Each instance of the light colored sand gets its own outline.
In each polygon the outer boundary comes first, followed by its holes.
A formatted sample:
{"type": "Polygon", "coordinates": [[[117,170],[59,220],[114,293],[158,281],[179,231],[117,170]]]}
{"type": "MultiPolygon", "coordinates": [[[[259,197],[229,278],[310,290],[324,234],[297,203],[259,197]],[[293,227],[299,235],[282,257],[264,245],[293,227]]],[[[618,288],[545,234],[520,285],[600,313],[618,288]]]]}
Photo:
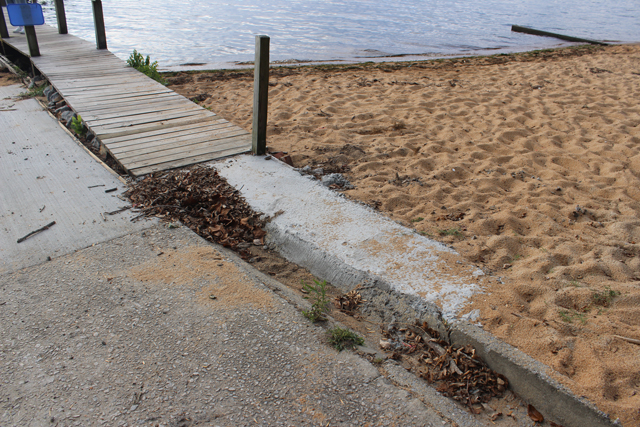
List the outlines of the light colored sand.
{"type": "MultiPolygon", "coordinates": [[[[467,309],[480,309],[484,328],[555,369],[560,380],[630,427],[640,422],[640,346],[623,341],[613,335],[640,339],[640,50],[640,45],[576,51],[566,50],[541,54],[425,63],[329,69],[274,70],[271,80],[268,146],[274,151],[289,151],[296,166],[319,165],[330,171],[343,170],[357,188],[346,192],[352,198],[378,205],[382,212],[454,246],[462,254],[495,277],[467,309]],[[462,236],[440,236],[440,230],[460,229],[462,236]]],[[[203,102],[223,117],[250,130],[253,76],[236,73],[177,76],[173,89],[191,97],[202,94],[211,96],[203,102]]]]}

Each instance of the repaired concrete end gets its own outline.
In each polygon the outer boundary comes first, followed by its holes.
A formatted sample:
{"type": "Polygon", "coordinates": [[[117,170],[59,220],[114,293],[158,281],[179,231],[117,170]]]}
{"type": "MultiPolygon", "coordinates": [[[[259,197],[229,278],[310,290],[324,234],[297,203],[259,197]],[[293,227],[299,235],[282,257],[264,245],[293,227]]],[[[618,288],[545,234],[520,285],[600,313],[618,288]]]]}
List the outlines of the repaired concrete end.
{"type": "Polygon", "coordinates": [[[593,405],[575,395],[546,373],[551,369],[517,349],[498,340],[489,333],[458,318],[458,314],[472,295],[481,290],[476,282],[482,271],[466,262],[452,249],[438,242],[425,238],[361,205],[348,200],[285,164],[275,160],[266,161],[264,157],[241,156],[212,164],[229,183],[239,189],[252,208],[272,218],[267,227],[269,242],[288,260],[309,269],[313,274],[346,292],[358,286],[365,303],[362,312],[381,322],[413,324],[416,320],[425,321],[445,339],[456,345],[472,345],[489,367],[507,377],[513,390],[549,418],[567,427],[600,427],[618,425],[593,405]]]}
{"type": "Polygon", "coordinates": [[[269,242],[275,245],[285,257],[339,286],[351,287],[366,278],[383,282],[397,292],[419,296],[423,299],[440,305],[444,317],[453,319],[473,294],[480,291],[477,281],[482,271],[462,259],[454,250],[439,242],[425,238],[366,207],[348,200],[285,164],[275,160],[266,160],[261,156],[240,156],[212,164],[229,183],[239,189],[252,208],[272,218],[268,228],[269,242]]]}

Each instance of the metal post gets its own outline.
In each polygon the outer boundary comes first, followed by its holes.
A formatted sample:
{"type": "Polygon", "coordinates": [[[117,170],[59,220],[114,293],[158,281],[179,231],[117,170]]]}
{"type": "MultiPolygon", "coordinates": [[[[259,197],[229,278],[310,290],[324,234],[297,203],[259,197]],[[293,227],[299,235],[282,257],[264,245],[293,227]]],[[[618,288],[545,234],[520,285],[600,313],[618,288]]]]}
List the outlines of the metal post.
{"type": "Polygon", "coordinates": [[[59,34],[67,34],[68,32],[65,9],[64,6],[64,0],[55,0],[55,5],[57,21],[58,29],[59,34]]]}
{"type": "Polygon", "coordinates": [[[255,155],[262,155],[266,153],[267,114],[268,106],[269,55],[270,38],[264,35],[259,35],[255,37],[255,42],[254,85],[253,125],[252,128],[252,150],[255,155]]]}
{"type": "Polygon", "coordinates": [[[5,39],[10,37],[8,31],[4,14],[4,11],[2,10],[2,6],[0,6],[0,38],[5,39]]]}
{"type": "Polygon", "coordinates": [[[30,56],[31,57],[36,57],[40,56],[40,53],[35,29],[33,25],[24,26],[25,33],[27,38],[30,56]]]}
{"type": "Polygon", "coordinates": [[[102,0],[92,0],[93,13],[95,29],[97,49],[107,49],[107,43],[102,4],[102,0]]]}

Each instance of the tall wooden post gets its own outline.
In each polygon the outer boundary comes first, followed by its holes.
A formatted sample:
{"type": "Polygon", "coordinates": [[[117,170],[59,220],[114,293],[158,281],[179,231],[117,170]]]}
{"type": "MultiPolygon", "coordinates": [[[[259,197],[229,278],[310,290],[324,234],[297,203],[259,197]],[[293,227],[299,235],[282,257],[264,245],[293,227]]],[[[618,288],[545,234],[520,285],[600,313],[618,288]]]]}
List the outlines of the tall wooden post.
{"type": "MultiPolygon", "coordinates": [[[[4,12],[2,9],[3,4],[0,8],[0,38],[4,39],[10,37],[8,31],[4,14],[4,12]]],[[[4,0],[0,0],[1,3],[4,0]]]]}
{"type": "Polygon", "coordinates": [[[58,29],[59,34],[68,34],[68,30],[67,26],[66,15],[64,5],[64,0],[55,0],[55,6],[56,14],[58,29]]]}
{"type": "Polygon", "coordinates": [[[23,27],[24,28],[27,39],[29,50],[30,57],[36,57],[40,56],[39,48],[35,29],[33,25],[28,25],[23,27]]]}
{"type": "Polygon", "coordinates": [[[107,49],[106,31],[105,29],[102,2],[101,0],[92,0],[93,13],[95,29],[97,49],[107,49]]]}
{"type": "Polygon", "coordinates": [[[270,38],[265,35],[259,35],[255,37],[255,42],[254,85],[253,125],[252,128],[252,150],[255,155],[262,155],[266,153],[267,114],[268,108],[269,53],[270,38]]]}

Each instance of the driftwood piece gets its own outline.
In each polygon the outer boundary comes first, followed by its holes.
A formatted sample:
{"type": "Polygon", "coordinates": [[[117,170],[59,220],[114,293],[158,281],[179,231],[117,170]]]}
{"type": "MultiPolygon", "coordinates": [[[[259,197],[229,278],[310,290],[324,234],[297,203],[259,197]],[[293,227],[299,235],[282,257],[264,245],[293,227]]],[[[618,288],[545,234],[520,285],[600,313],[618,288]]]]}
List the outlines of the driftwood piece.
{"type": "Polygon", "coordinates": [[[52,222],[36,230],[31,232],[23,237],[18,239],[16,243],[20,243],[26,240],[34,235],[39,233],[48,229],[52,226],[56,224],[56,223],[57,222],[53,221],[52,222]]]}
{"type": "Polygon", "coordinates": [[[640,345],[640,340],[622,336],[616,335],[612,335],[616,338],[618,338],[630,343],[637,344],[635,345],[640,345]]]}
{"type": "Polygon", "coordinates": [[[516,32],[548,37],[552,37],[567,41],[593,44],[597,45],[608,46],[608,44],[600,41],[580,38],[549,32],[538,30],[532,28],[512,25],[511,31],[516,32]]]}

